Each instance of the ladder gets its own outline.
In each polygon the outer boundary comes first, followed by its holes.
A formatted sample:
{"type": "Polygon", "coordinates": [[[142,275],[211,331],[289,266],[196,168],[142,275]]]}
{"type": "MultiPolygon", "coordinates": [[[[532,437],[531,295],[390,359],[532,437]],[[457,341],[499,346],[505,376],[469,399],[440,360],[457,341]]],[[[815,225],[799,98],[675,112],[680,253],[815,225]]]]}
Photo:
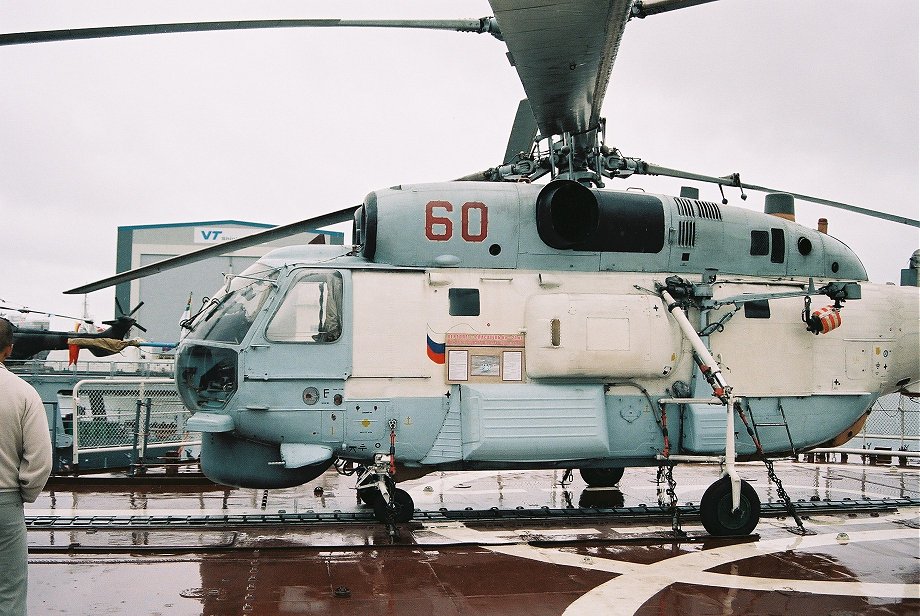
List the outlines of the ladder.
{"type": "Polygon", "coordinates": [[[789,450],[793,456],[797,453],[791,434],[787,419],[784,411],[781,398],[777,398],[777,408],[773,418],[768,417],[763,421],[759,421],[748,399],[744,399],[744,406],[751,420],[751,426],[757,441],[763,443],[759,428],[783,428],[785,432],[789,445],[789,450]]]}

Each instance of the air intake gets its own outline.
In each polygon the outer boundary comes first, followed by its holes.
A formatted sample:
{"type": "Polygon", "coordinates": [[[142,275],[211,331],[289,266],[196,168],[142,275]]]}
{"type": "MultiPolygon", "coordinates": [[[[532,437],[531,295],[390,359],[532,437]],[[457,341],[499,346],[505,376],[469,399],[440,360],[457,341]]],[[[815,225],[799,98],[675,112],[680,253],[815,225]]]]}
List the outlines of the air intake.
{"type": "Polygon", "coordinates": [[[599,218],[598,202],[591,190],[576,181],[568,180],[558,180],[550,183],[541,191],[537,199],[536,210],[538,231],[545,244],[557,249],[570,249],[584,243],[597,231],[599,218]]]}

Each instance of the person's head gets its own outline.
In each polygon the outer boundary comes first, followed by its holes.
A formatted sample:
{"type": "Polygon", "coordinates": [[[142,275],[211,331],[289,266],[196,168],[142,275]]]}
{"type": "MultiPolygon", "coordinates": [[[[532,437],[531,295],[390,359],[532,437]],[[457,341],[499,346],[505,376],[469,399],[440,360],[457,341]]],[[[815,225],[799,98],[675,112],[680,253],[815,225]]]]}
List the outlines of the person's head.
{"type": "Polygon", "coordinates": [[[0,361],[5,360],[8,355],[12,352],[13,336],[13,328],[11,323],[6,319],[0,316],[0,361]]]}

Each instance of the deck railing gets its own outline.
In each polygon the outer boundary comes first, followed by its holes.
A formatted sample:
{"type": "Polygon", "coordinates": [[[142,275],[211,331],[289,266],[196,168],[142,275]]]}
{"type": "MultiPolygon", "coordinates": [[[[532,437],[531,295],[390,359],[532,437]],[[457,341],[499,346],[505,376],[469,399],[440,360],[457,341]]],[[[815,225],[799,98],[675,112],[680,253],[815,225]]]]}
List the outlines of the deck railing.
{"type": "Polygon", "coordinates": [[[155,446],[175,445],[176,449],[200,444],[200,433],[187,431],[185,425],[191,414],[182,403],[172,378],[99,378],[81,380],[75,385],[73,393],[73,464],[78,466],[81,455],[98,452],[131,451],[135,463],[145,458],[148,448],[155,446]]]}

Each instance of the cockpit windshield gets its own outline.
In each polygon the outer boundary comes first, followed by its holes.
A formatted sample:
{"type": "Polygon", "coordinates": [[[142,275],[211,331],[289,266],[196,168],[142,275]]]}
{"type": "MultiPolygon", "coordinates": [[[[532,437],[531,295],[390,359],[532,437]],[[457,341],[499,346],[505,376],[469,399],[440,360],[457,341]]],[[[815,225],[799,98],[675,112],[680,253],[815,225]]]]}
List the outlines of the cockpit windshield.
{"type": "Polygon", "coordinates": [[[240,274],[231,279],[226,294],[214,298],[206,304],[191,322],[191,330],[185,338],[239,344],[246,335],[273,287],[279,272],[279,268],[269,268],[257,262],[240,274]]]}

